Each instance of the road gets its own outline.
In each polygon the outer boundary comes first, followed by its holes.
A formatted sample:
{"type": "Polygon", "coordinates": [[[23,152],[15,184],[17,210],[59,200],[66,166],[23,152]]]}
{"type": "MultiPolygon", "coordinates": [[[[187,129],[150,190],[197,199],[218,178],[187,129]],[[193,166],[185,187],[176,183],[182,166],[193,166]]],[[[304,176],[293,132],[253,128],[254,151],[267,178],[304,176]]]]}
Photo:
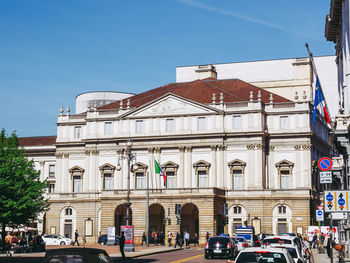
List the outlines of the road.
{"type": "Polygon", "coordinates": [[[163,263],[180,263],[184,262],[189,263],[195,263],[208,262],[212,263],[227,262],[227,259],[204,259],[204,248],[189,248],[191,249],[187,249],[176,251],[159,254],[157,254],[141,257],[140,257],[133,259],[126,259],[122,261],[118,261],[120,262],[141,263],[165,262],[163,263]]]}

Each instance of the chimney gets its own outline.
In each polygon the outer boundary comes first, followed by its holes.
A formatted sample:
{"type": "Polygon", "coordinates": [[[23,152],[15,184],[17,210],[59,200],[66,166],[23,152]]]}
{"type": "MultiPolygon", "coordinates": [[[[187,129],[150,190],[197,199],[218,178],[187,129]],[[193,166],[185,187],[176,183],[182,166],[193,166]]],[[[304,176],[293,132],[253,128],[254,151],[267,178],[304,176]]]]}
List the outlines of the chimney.
{"type": "Polygon", "coordinates": [[[199,65],[197,70],[195,70],[197,74],[197,79],[199,79],[212,78],[217,79],[217,73],[215,67],[212,65],[199,65]]]}

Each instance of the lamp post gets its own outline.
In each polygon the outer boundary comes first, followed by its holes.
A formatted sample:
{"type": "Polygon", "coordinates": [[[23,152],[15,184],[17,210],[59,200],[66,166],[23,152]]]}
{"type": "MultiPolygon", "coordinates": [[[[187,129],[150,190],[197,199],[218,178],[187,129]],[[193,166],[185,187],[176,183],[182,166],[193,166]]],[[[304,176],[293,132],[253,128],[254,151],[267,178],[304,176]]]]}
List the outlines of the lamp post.
{"type": "MultiPolygon", "coordinates": [[[[130,140],[128,140],[126,149],[122,149],[118,157],[118,163],[116,168],[117,172],[121,170],[120,160],[122,159],[126,159],[127,161],[128,170],[127,177],[127,193],[125,205],[126,207],[126,214],[125,218],[126,222],[126,226],[130,226],[130,218],[131,220],[130,211],[130,207],[132,203],[130,201],[130,173],[131,171],[135,171],[139,168],[135,162],[133,165],[133,161],[136,160],[136,154],[132,154],[132,144],[130,140]]],[[[133,251],[133,243],[131,248],[131,251],[133,251]]],[[[125,246],[125,250],[128,251],[127,246],[125,246]]],[[[133,232],[132,235],[133,237],[133,232]]]]}

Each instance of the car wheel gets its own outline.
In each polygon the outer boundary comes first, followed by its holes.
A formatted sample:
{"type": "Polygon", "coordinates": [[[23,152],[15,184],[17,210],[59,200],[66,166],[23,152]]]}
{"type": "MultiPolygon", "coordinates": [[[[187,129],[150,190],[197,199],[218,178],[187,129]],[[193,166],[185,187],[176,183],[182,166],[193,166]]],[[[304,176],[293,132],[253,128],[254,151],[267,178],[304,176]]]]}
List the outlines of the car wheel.
{"type": "Polygon", "coordinates": [[[62,241],[61,240],[60,245],[65,245],[65,243],[66,242],[62,241]]]}
{"type": "Polygon", "coordinates": [[[205,259],[209,259],[209,255],[205,254],[205,259]]]}

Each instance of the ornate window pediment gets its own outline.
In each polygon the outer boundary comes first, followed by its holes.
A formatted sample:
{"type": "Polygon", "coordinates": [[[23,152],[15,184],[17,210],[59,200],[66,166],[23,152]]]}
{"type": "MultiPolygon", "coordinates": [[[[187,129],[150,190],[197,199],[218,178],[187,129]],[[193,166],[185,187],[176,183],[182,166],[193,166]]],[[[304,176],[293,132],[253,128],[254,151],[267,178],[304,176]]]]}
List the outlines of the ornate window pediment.
{"type": "Polygon", "coordinates": [[[291,162],[285,159],[275,164],[276,168],[279,169],[283,168],[288,169],[292,169],[294,167],[294,163],[291,162]]]}
{"type": "Polygon", "coordinates": [[[83,176],[83,175],[85,171],[84,169],[78,166],[75,166],[71,168],[70,167],[69,171],[72,177],[75,176],[83,176]]]}
{"type": "Polygon", "coordinates": [[[162,168],[166,170],[164,171],[172,171],[176,172],[179,166],[179,165],[171,161],[169,161],[167,162],[163,164],[162,163],[162,168]]]}
{"type": "Polygon", "coordinates": [[[236,159],[228,163],[228,165],[231,169],[233,168],[237,168],[244,169],[246,165],[246,163],[245,162],[238,159],[236,159]]]}
{"type": "Polygon", "coordinates": [[[116,168],[116,167],[108,163],[105,164],[99,167],[99,169],[101,173],[108,172],[114,173],[114,172],[116,168]]]}
{"type": "Polygon", "coordinates": [[[193,164],[193,167],[196,169],[209,169],[211,165],[211,164],[203,160],[200,160],[193,164]]]}
{"type": "Polygon", "coordinates": [[[139,168],[135,171],[137,172],[141,172],[146,173],[146,172],[148,168],[149,167],[145,164],[141,162],[137,162],[136,165],[137,163],[137,168],[139,168]]]}

